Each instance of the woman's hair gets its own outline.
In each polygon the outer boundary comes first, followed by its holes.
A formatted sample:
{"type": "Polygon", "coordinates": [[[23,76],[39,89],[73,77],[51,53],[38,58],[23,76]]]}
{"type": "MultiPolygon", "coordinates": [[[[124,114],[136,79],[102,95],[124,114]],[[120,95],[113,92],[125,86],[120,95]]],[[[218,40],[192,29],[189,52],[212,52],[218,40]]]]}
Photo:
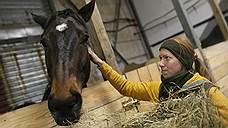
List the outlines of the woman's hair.
{"type": "Polygon", "coordinates": [[[164,42],[160,48],[165,48],[174,54],[181,62],[186,68],[188,70],[194,66],[195,71],[196,71],[201,75],[208,79],[208,80],[212,81],[212,78],[208,70],[203,62],[197,55],[189,39],[185,36],[177,36],[173,38],[171,38],[169,39],[164,42]],[[173,45],[170,45],[171,44],[173,45]]]}

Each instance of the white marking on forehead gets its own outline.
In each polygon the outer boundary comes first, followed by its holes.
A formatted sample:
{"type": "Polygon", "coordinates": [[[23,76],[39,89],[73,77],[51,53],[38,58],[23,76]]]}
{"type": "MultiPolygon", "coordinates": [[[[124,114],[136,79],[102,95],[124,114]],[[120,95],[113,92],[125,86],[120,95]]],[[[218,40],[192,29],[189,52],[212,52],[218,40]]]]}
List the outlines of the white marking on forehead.
{"type": "Polygon", "coordinates": [[[66,23],[62,23],[62,24],[56,26],[56,30],[61,32],[66,30],[68,27],[66,23]]]}

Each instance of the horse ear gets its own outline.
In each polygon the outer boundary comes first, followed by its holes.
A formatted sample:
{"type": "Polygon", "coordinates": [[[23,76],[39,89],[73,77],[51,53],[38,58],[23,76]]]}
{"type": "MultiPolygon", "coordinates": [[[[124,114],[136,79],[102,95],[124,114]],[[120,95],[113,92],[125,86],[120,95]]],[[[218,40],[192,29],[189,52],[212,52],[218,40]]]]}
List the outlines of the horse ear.
{"type": "Polygon", "coordinates": [[[82,7],[78,12],[83,18],[87,23],[89,21],[92,15],[95,5],[95,0],[90,0],[92,1],[88,4],[82,7]]]}
{"type": "Polygon", "coordinates": [[[46,24],[47,20],[47,18],[43,16],[41,16],[31,13],[33,20],[40,25],[41,25],[42,28],[44,28],[46,24]]]}

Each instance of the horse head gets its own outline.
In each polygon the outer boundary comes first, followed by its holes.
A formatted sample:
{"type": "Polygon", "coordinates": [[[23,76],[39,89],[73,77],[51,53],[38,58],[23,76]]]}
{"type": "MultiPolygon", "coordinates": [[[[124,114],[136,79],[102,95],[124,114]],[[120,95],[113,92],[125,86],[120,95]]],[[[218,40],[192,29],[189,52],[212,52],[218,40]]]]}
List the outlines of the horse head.
{"type": "Polygon", "coordinates": [[[92,0],[92,1],[80,9],[76,11],[71,9],[66,9],[62,11],[59,11],[47,18],[43,16],[40,16],[32,14],[33,18],[36,23],[40,24],[44,31],[41,37],[41,44],[43,45],[45,52],[45,57],[48,74],[50,79],[51,89],[50,94],[48,97],[48,107],[54,119],[58,125],[69,125],[74,122],[76,122],[80,119],[80,115],[82,104],[82,98],[81,94],[82,90],[89,78],[90,70],[90,61],[87,46],[89,44],[88,39],[89,35],[87,30],[86,23],[90,18],[92,14],[96,0],[92,0]]]}

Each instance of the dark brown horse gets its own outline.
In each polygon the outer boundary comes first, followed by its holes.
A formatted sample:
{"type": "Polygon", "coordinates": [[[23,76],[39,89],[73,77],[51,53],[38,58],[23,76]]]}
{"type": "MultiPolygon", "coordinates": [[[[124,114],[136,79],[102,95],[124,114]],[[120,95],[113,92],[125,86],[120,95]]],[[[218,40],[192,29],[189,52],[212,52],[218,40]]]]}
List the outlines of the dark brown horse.
{"type": "Polygon", "coordinates": [[[90,62],[89,55],[87,50],[88,40],[88,31],[86,26],[86,22],[90,19],[95,5],[95,0],[92,0],[91,2],[83,7],[79,10],[75,9],[74,10],[68,9],[61,11],[57,12],[48,18],[32,14],[34,21],[41,25],[44,31],[41,37],[41,42],[45,50],[45,57],[47,68],[48,74],[50,78],[50,87],[45,94],[51,93],[47,98],[48,100],[48,107],[53,117],[58,125],[68,125],[73,122],[77,122],[80,118],[80,113],[82,105],[82,98],[81,94],[82,90],[89,78],[90,70],[90,62]]]}

